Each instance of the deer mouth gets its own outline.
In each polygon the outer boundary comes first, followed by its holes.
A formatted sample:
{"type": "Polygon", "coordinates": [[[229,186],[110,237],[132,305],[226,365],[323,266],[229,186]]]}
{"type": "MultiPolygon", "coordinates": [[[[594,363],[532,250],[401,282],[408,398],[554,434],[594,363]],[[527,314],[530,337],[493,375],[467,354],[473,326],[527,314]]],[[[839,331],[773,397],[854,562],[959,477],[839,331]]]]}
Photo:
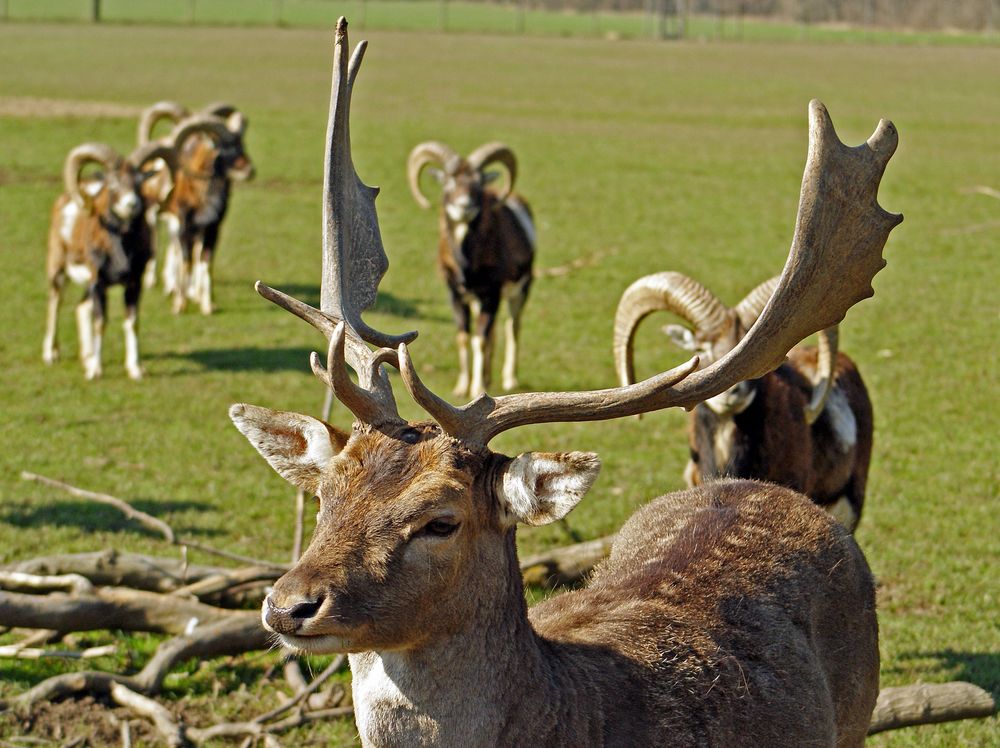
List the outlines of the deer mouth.
{"type": "Polygon", "coordinates": [[[277,634],[278,638],[283,646],[303,654],[341,654],[360,650],[352,646],[350,640],[342,637],[328,634],[305,635],[277,634]]]}

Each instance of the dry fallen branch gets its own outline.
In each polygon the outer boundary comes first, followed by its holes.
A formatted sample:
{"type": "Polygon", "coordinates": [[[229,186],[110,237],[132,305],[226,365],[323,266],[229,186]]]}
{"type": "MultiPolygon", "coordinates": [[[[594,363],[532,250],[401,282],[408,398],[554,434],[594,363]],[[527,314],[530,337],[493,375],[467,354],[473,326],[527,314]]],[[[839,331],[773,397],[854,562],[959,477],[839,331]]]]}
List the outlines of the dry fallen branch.
{"type": "Polygon", "coordinates": [[[64,659],[90,659],[114,655],[118,649],[115,645],[106,645],[88,648],[79,651],[63,650],[48,650],[24,646],[23,644],[0,646],[0,658],[35,659],[49,658],[64,659]]]}
{"type": "Polygon", "coordinates": [[[119,683],[111,683],[110,688],[110,695],[115,702],[151,720],[168,745],[172,747],[184,746],[187,742],[184,736],[183,729],[176,723],[168,710],[157,702],[133,691],[119,683]]]}
{"type": "Polygon", "coordinates": [[[193,627],[233,617],[254,621],[259,628],[259,616],[255,612],[226,610],[184,598],[123,588],[99,588],[89,595],[67,595],[63,593],[53,593],[44,596],[5,592],[0,592],[0,623],[11,627],[71,631],[115,629],[176,634],[186,633],[193,627]]]}
{"type": "Polygon", "coordinates": [[[147,528],[159,534],[170,544],[199,550],[205,553],[253,565],[284,569],[284,565],[250,557],[215,548],[190,539],[177,537],[172,528],[161,520],[134,508],[127,502],[111,495],[94,492],[76,487],[69,484],[27,471],[22,471],[21,476],[24,480],[39,482],[50,487],[58,488],[74,496],[114,507],[130,518],[138,522],[147,528]]]}
{"type": "Polygon", "coordinates": [[[574,584],[582,580],[593,568],[596,564],[607,556],[614,540],[614,536],[606,536],[598,539],[554,549],[547,552],[526,558],[521,560],[521,571],[525,584],[546,587],[574,584]]]}
{"type": "Polygon", "coordinates": [[[0,589],[11,591],[20,591],[24,590],[41,591],[67,590],[77,594],[85,594],[93,591],[93,584],[84,576],[73,573],[57,575],[37,575],[14,571],[0,571],[0,589]]]}
{"type": "Polygon", "coordinates": [[[910,726],[992,716],[997,710],[991,694],[974,684],[963,682],[951,682],[942,684],[924,684],[884,688],[880,692],[869,730],[869,735],[910,726]]]}
{"type": "Polygon", "coordinates": [[[4,570],[39,575],[60,575],[74,573],[85,577],[95,586],[117,586],[156,592],[171,592],[183,586],[215,575],[229,573],[230,569],[215,566],[185,565],[180,559],[149,556],[107,549],[102,551],[38,557],[4,566],[4,570]]]}

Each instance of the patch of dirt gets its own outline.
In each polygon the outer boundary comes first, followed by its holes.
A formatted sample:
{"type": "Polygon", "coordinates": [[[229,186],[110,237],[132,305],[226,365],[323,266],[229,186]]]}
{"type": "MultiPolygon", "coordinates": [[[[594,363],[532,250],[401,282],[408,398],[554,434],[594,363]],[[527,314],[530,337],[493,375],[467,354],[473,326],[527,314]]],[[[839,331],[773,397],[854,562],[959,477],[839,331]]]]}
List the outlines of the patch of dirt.
{"type": "Polygon", "coordinates": [[[121,725],[122,721],[128,721],[133,744],[156,745],[158,739],[162,740],[149,722],[135,717],[127,711],[101,703],[90,697],[70,699],[54,703],[45,702],[37,704],[29,717],[20,719],[8,714],[0,722],[0,736],[11,738],[27,736],[37,739],[57,741],[61,745],[71,744],[79,747],[102,748],[106,746],[120,746],[122,740],[121,725]]]}
{"type": "Polygon", "coordinates": [[[10,97],[0,96],[0,116],[27,118],[77,117],[86,118],[137,118],[142,111],[141,107],[106,102],[32,97],[10,97]]]}

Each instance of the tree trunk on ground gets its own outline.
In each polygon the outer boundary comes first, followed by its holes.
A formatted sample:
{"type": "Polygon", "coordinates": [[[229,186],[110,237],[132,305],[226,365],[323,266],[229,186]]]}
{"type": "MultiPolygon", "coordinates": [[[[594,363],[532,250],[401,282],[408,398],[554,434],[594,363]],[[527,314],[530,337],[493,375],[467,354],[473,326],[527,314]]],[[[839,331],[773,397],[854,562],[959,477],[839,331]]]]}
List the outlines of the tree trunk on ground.
{"type": "Polygon", "coordinates": [[[992,696],[980,687],[964,682],[951,682],[942,684],[924,684],[884,688],[880,692],[869,730],[869,735],[884,731],[915,725],[954,721],[963,719],[993,716],[996,709],[992,696]]]}

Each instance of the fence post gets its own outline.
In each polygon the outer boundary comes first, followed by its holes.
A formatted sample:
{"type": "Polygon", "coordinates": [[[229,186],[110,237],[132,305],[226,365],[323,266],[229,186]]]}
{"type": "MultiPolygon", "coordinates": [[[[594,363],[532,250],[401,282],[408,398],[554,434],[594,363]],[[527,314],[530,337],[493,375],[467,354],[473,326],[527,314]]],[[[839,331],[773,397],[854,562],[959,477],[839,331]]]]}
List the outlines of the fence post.
{"type": "Polygon", "coordinates": [[[273,22],[275,26],[279,26],[283,25],[283,0],[272,0],[273,4],[273,22]]]}
{"type": "Polygon", "coordinates": [[[101,0],[92,0],[91,7],[91,21],[94,23],[100,23],[101,19],[101,0]]]}
{"type": "Polygon", "coordinates": [[[517,4],[517,14],[515,24],[515,32],[521,34],[525,33],[526,25],[526,21],[525,17],[526,13],[526,7],[527,0],[516,0],[517,4]]]}

